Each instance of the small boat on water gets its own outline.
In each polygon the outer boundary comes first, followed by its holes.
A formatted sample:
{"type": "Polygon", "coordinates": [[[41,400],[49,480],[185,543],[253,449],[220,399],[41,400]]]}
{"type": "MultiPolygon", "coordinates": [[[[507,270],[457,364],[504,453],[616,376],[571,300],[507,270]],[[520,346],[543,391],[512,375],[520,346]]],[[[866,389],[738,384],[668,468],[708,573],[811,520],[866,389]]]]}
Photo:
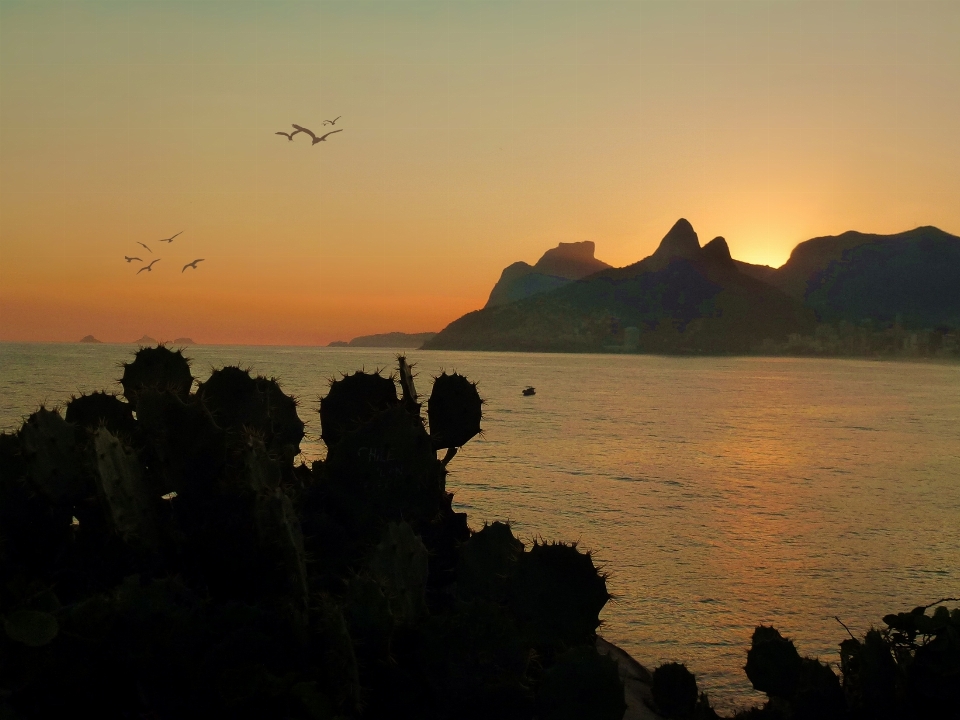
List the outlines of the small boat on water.
{"type": "Polygon", "coordinates": [[[525,396],[531,396],[535,395],[535,388],[532,386],[528,386],[522,391],[522,395],[525,396]]]}

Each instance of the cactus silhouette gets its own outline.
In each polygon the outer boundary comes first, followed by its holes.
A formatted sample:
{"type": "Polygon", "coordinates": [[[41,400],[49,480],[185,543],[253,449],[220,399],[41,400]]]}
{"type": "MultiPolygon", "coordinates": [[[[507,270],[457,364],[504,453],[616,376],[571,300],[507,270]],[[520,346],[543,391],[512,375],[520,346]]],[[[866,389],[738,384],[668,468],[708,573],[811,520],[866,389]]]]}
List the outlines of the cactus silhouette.
{"type": "Polygon", "coordinates": [[[124,364],[124,370],[121,381],[125,398],[135,407],[141,392],[145,389],[170,392],[185,399],[190,392],[193,381],[188,362],[180,350],[172,351],[162,345],[155,347],[143,347],[137,351],[133,362],[124,364]]]}
{"type": "Polygon", "coordinates": [[[480,398],[473,383],[457,374],[437,377],[430,396],[428,434],[409,364],[398,358],[403,400],[399,400],[394,379],[375,373],[356,372],[334,381],[319,407],[327,458],[308,467],[295,464],[304,430],[296,405],[274,379],[252,376],[240,367],[220,367],[196,387],[183,354],[161,347],[141,348],[123,370],[124,400],[101,392],[72,398],[65,417],[44,407],[29,417],[17,435],[0,434],[0,605],[4,614],[0,683],[13,689],[2,702],[25,718],[84,712],[108,716],[378,717],[388,714],[422,717],[533,717],[573,702],[563,687],[576,675],[576,696],[610,709],[622,703],[622,686],[592,646],[606,589],[589,556],[568,544],[535,544],[528,553],[506,523],[494,522],[472,534],[445,486],[447,471],[436,451],[461,447],[479,432],[480,398]]]}
{"type": "MultiPolygon", "coordinates": [[[[0,432],[0,688],[0,714],[28,718],[87,714],[109,717],[471,718],[614,720],[623,716],[624,694],[615,662],[595,649],[601,612],[609,598],[606,577],[576,544],[536,541],[525,546],[507,523],[494,522],[472,532],[446,486],[446,462],[480,430],[482,402],[474,384],[457,374],[436,377],[428,402],[429,434],[406,359],[398,359],[402,402],[392,378],[360,371],[333,382],[319,408],[327,456],[310,467],[296,463],[304,429],[294,400],[276,382],[233,366],[216,370],[196,388],[183,354],[158,347],[141,349],[124,368],[124,400],[100,392],[71,399],[64,416],[41,407],[13,434],[0,432]]],[[[804,656],[773,627],[757,627],[747,656],[746,675],[770,700],[740,717],[803,718],[957,717],[960,706],[960,612],[940,603],[884,617],[885,627],[841,643],[842,682],[828,665],[804,656]]],[[[670,664],[653,673],[653,699],[664,715],[708,720],[717,717],[685,666],[670,664]]]]}

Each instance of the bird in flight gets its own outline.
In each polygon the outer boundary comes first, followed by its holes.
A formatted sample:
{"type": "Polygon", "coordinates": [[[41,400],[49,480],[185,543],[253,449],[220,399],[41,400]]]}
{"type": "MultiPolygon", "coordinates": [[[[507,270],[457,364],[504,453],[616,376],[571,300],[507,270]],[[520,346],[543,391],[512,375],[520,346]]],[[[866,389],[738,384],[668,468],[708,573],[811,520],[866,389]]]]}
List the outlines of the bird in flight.
{"type": "Polygon", "coordinates": [[[313,138],[312,145],[325,140],[329,135],[342,131],[342,129],[332,131],[318,137],[310,130],[306,128],[293,124],[292,127],[296,128],[298,131],[303,132],[309,135],[313,138]]]}
{"type": "Polygon", "coordinates": [[[129,263],[135,260],[138,261],[143,262],[141,258],[135,257],[124,256],[125,260],[129,263]]]}
{"type": "Polygon", "coordinates": [[[323,121],[323,125],[327,125],[327,124],[331,125],[335,125],[336,121],[340,119],[341,116],[336,116],[338,117],[332,120],[325,120],[323,121]]]}
{"type": "Polygon", "coordinates": [[[181,235],[183,231],[181,231],[169,238],[165,239],[161,239],[160,242],[164,242],[171,243],[180,233],[181,235]]]}
{"type": "Polygon", "coordinates": [[[148,271],[152,271],[152,267],[156,262],[160,261],[159,257],[158,259],[153,260],[150,264],[143,267],[139,270],[138,270],[137,274],[144,271],[144,270],[148,271]]]}
{"type": "Polygon", "coordinates": [[[198,263],[204,260],[204,259],[200,258],[202,259],[197,259],[188,264],[184,265],[181,272],[183,273],[188,267],[192,267],[193,269],[197,269],[197,263],[198,263]]]}
{"type": "Polygon", "coordinates": [[[150,252],[152,253],[152,250],[145,244],[141,242],[138,242],[138,244],[139,244],[150,252]]]}
{"type": "Polygon", "coordinates": [[[275,134],[280,135],[287,136],[288,140],[292,141],[293,136],[302,131],[296,129],[293,133],[288,133],[281,131],[276,132],[275,134]]]}

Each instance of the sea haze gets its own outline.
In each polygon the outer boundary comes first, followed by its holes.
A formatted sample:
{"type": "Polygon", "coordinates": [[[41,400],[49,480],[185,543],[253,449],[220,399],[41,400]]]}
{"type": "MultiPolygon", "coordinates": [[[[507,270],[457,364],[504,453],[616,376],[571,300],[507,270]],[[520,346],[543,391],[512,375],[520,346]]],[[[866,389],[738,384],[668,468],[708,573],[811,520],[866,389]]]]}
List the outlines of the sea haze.
{"type": "MultiPolygon", "coordinates": [[[[800,652],[836,664],[843,632],[834,615],[860,635],[884,616],[960,592],[960,365],[784,358],[672,358],[651,356],[522,354],[406,351],[419,370],[418,388],[428,395],[431,375],[456,369],[478,382],[485,404],[484,435],[468,444],[452,462],[448,485],[474,529],[486,521],[509,519],[526,543],[534,538],[578,540],[610,574],[608,585],[615,598],[604,611],[602,633],[649,667],[670,659],[686,663],[718,708],[726,709],[758,699],[741,669],[754,625],[773,624],[796,641],[800,652]],[[520,396],[526,385],[536,386],[535,397],[520,396]]],[[[62,406],[74,392],[119,389],[120,363],[133,357],[130,345],[0,344],[0,426],[9,431],[41,402],[62,406]]],[[[308,460],[323,455],[316,409],[330,377],[357,369],[393,368],[395,353],[386,349],[195,346],[185,351],[200,379],[222,364],[239,364],[279,378],[286,392],[298,396],[309,436],[302,447],[308,460]]]]}

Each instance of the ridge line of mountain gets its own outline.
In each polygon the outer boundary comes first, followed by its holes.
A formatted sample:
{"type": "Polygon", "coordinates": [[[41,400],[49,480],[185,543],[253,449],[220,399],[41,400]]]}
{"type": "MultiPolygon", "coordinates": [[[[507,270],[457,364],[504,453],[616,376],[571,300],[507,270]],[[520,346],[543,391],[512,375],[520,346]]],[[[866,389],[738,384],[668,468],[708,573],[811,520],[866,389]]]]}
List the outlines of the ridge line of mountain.
{"type": "MultiPolygon", "coordinates": [[[[468,349],[599,352],[613,350],[678,353],[772,352],[814,335],[822,324],[869,326],[868,335],[895,327],[904,331],[928,329],[944,337],[960,328],[960,238],[928,225],[890,236],[850,232],[815,238],[798,244],[780,269],[733,260],[725,239],[719,236],[702,246],[691,224],[682,217],[667,233],[653,254],[624,268],[614,268],[595,259],[592,241],[577,250],[581,257],[606,266],[577,278],[553,276],[558,282],[520,285],[507,272],[516,267],[524,271],[520,279],[546,276],[523,262],[506,267],[486,306],[456,319],[423,346],[427,349],[468,349]],[[508,285],[512,282],[516,299],[493,303],[497,289],[508,285]]],[[[860,345],[876,345],[875,339],[859,338],[860,345]]],[[[894,343],[910,342],[898,336],[894,343]]]]}

